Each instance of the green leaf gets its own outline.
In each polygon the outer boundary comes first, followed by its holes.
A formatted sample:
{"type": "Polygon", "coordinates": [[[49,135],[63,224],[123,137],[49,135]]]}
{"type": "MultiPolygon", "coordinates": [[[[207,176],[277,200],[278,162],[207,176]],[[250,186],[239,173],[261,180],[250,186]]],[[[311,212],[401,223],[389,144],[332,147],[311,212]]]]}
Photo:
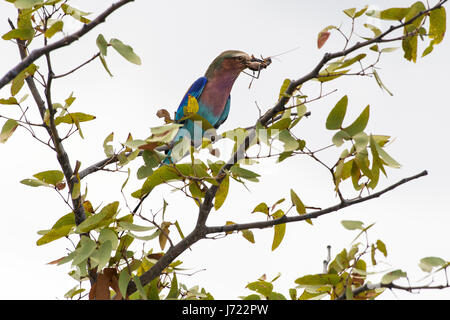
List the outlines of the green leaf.
{"type": "Polygon", "coordinates": [[[373,144],[374,148],[375,146],[376,151],[381,159],[389,166],[393,168],[400,168],[401,166],[398,162],[391,157],[386,151],[373,140],[373,136],[371,134],[371,138],[370,144],[371,142],[371,148],[373,144]]]}
{"type": "Polygon", "coordinates": [[[329,295],[326,292],[325,293],[319,292],[317,293],[313,292],[309,292],[309,291],[305,289],[298,299],[299,300],[319,300],[329,295]]]}
{"type": "Polygon", "coordinates": [[[114,77],[113,76],[108,67],[106,61],[102,55],[99,56],[99,57],[102,64],[104,68],[110,76],[110,77],[114,77]]]}
{"type": "Polygon", "coordinates": [[[372,70],[375,78],[377,82],[377,83],[381,89],[383,89],[389,93],[392,97],[393,95],[382,82],[376,70],[374,69],[372,70]]]}
{"type": "Polygon", "coordinates": [[[353,18],[357,18],[363,14],[365,13],[368,8],[367,4],[364,8],[358,11],[354,14],[353,18]]]}
{"type": "MultiPolygon", "coordinates": [[[[306,210],[304,205],[298,196],[292,188],[291,190],[291,194],[290,192],[292,204],[295,205],[297,211],[300,215],[305,214],[306,214],[306,210]]],[[[313,224],[311,220],[312,219],[306,219],[305,221],[310,224],[312,225],[313,224]]]]}
{"type": "Polygon", "coordinates": [[[122,229],[133,231],[140,232],[152,230],[156,228],[155,226],[142,226],[138,225],[125,221],[119,221],[118,224],[122,229]]]}
{"type": "Polygon", "coordinates": [[[175,180],[182,180],[185,178],[178,173],[179,172],[186,177],[194,174],[191,164],[177,164],[176,169],[172,167],[168,166],[162,166],[155,170],[152,175],[147,178],[142,187],[140,193],[138,197],[141,197],[149,193],[157,186],[164,183],[175,180]]]}
{"type": "Polygon", "coordinates": [[[77,183],[74,183],[71,195],[72,199],[77,199],[81,196],[81,192],[80,187],[81,189],[81,184],[79,182],[75,182],[77,183]]]}
{"type": "Polygon", "coordinates": [[[119,286],[119,290],[123,297],[126,297],[127,290],[128,284],[131,279],[131,277],[129,273],[128,268],[123,268],[125,269],[122,269],[119,275],[118,286],[119,286]]]}
{"type": "Polygon", "coordinates": [[[178,222],[179,221],[175,221],[174,225],[175,225],[178,232],[181,238],[182,239],[186,238],[185,237],[178,222]]]}
{"type": "Polygon", "coordinates": [[[159,236],[162,233],[160,232],[162,231],[158,230],[156,231],[150,235],[146,236],[139,236],[130,232],[129,233],[130,236],[136,239],[146,241],[152,240],[159,236]]]}
{"type": "Polygon", "coordinates": [[[320,82],[327,82],[335,79],[345,74],[351,70],[349,69],[345,69],[347,70],[343,70],[336,72],[329,72],[325,70],[320,72],[318,77],[316,79],[320,82]]]}
{"type": "MultiPolygon", "coordinates": [[[[49,6],[51,5],[54,5],[64,0],[48,0],[43,4],[49,6]]],[[[8,1],[10,0],[6,0],[8,1]]]]}
{"type": "Polygon", "coordinates": [[[60,260],[57,263],[58,266],[69,262],[75,257],[76,253],[77,252],[73,251],[68,254],[68,255],[64,257],[60,260]]]}
{"type": "Polygon", "coordinates": [[[382,11],[378,11],[372,10],[367,12],[366,15],[385,20],[402,20],[410,10],[409,8],[390,8],[382,11]]]}
{"type": "Polygon", "coordinates": [[[141,65],[141,59],[134,52],[131,46],[125,44],[120,41],[121,40],[115,39],[111,39],[110,41],[110,45],[121,55],[127,60],[132,63],[139,65],[141,65]]]}
{"type": "Polygon", "coordinates": [[[344,60],[339,66],[336,70],[339,69],[347,67],[357,62],[362,60],[363,59],[367,56],[365,53],[362,53],[350,59],[344,60]]]}
{"type": "Polygon", "coordinates": [[[256,294],[251,294],[247,296],[242,298],[244,300],[261,300],[261,299],[260,295],[256,294]]]}
{"type": "Polygon", "coordinates": [[[299,278],[295,280],[295,284],[296,283],[300,286],[314,286],[331,285],[335,286],[336,284],[340,282],[341,278],[339,275],[335,274],[316,274],[314,275],[307,275],[299,278]]]}
{"type": "MultiPolygon", "coordinates": [[[[413,18],[417,15],[422,11],[425,11],[426,9],[425,5],[421,1],[417,1],[410,7],[406,15],[405,16],[405,21],[407,21],[413,18]]],[[[411,23],[415,28],[419,27],[421,23],[425,16],[423,15],[419,17],[412,22],[411,23]]]]}
{"type": "Polygon", "coordinates": [[[96,117],[95,116],[79,112],[74,112],[76,113],[69,113],[63,116],[56,117],[55,120],[55,125],[59,125],[61,123],[72,124],[82,122],[90,121],[96,119],[96,117]]]}
{"type": "Polygon", "coordinates": [[[82,236],[80,242],[80,246],[75,250],[76,254],[72,262],[72,266],[74,266],[78,265],[90,257],[91,254],[95,251],[96,247],[96,242],[88,237],[89,236],[82,236]]]}
{"type": "Polygon", "coordinates": [[[292,137],[291,133],[287,130],[283,130],[279,133],[278,138],[279,140],[283,142],[284,146],[284,152],[289,152],[298,149],[300,145],[298,141],[294,138],[292,137]]]}
{"type": "Polygon", "coordinates": [[[11,136],[19,125],[17,121],[12,119],[8,119],[3,126],[1,131],[0,134],[0,143],[5,143],[11,136]]]}
{"type": "Polygon", "coordinates": [[[216,196],[214,202],[214,208],[216,211],[220,209],[220,208],[223,204],[227,196],[229,188],[229,176],[227,175],[223,180],[219,186],[219,188],[216,194],[216,196]]]}
{"type": "Polygon", "coordinates": [[[65,13],[71,16],[75,19],[85,24],[87,24],[91,22],[89,19],[84,16],[91,14],[87,12],[84,12],[69,5],[65,3],[66,4],[62,4],[61,7],[64,12],[65,13]]]}
{"type": "Polygon", "coordinates": [[[343,10],[344,14],[345,14],[350,18],[354,18],[355,12],[356,12],[356,8],[351,8],[343,10]]]}
{"type": "MultiPolygon", "coordinates": [[[[286,228],[286,224],[285,223],[281,223],[274,226],[274,236],[271,250],[274,251],[281,243],[284,237],[286,228]]],[[[282,218],[280,217],[284,216],[284,212],[280,209],[275,212],[272,216],[275,219],[282,218]]]]}
{"type": "Polygon", "coordinates": [[[106,56],[107,54],[107,48],[108,44],[103,35],[101,34],[97,35],[96,44],[99,49],[102,56],[106,56]]]}
{"type": "Polygon", "coordinates": [[[361,152],[366,149],[367,146],[369,142],[369,137],[366,133],[362,132],[361,132],[353,136],[354,141],[354,145],[357,152],[361,152]]]}
{"type": "Polygon", "coordinates": [[[83,288],[79,288],[79,286],[77,285],[64,294],[64,298],[68,299],[72,299],[75,295],[79,294],[85,291],[85,289],[83,288]]]}
{"type": "Polygon", "coordinates": [[[14,5],[15,5],[17,9],[30,9],[34,6],[42,4],[45,1],[43,0],[16,0],[15,2],[14,0],[14,5]]]}
{"type": "Polygon", "coordinates": [[[145,150],[142,155],[142,157],[145,163],[145,165],[151,168],[159,167],[160,161],[164,159],[165,155],[160,155],[158,152],[154,151],[145,150]]]}
{"type": "Polygon", "coordinates": [[[349,136],[353,137],[357,134],[363,131],[366,127],[369,119],[370,111],[370,106],[368,105],[362,112],[358,118],[349,126],[343,129],[349,136]]]}
{"type": "Polygon", "coordinates": [[[30,64],[27,68],[20,72],[12,81],[10,91],[12,96],[14,96],[20,91],[24,84],[24,80],[29,76],[33,75],[37,69],[37,66],[34,64],[30,64]]]}
{"type": "Polygon", "coordinates": [[[344,227],[345,228],[349,230],[354,230],[358,229],[362,230],[364,228],[363,226],[363,222],[359,221],[346,220],[342,220],[341,223],[344,227]]]}
{"type": "Polygon", "coordinates": [[[112,248],[112,244],[110,240],[103,242],[97,250],[91,255],[92,267],[97,266],[97,270],[102,270],[108,263],[111,257],[112,248]]]}
{"type": "Polygon", "coordinates": [[[46,31],[44,35],[47,38],[51,38],[55,34],[58,32],[61,32],[63,29],[64,24],[62,20],[58,20],[50,26],[46,31]]]}
{"type": "Polygon", "coordinates": [[[73,225],[63,225],[63,226],[56,228],[52,229],[45,234],[40,238],[37,240],[36,244],[39,246],[53,241],[66,236],[72,231],[73,227],[73,225]]]}
{"type": "Polygon", "coordinates": [[[346,113],[348,103],[348,99],[347,95],[345,95],[339,100],[335,106],[331,111],[328,116],[326,122],[326,128],[329,130],[335,130],[340,129],[346,113]]]}
{"type": "Polygon", "coordinates": [[[113,131],[112,133],[108,135],[105,139],[103,143],[103,146],[104,152],[107,157],[111,157],[114,155],[114,151],[113,146],[109,144],[109,143],[113,141],[114,135],[113,131]]]}
{"type": "Polygon", "coordinates": [[[11,98],[5,99],[0,98],[0,104],[7,105],[17,105],[18,103],[17,99],[14,97],[9,97],[11,98]]]}
{"type": "Polygon", "coordinates": [[[292,121],[291,120],[290,118],[283,118],[273,124],[269,127],[268,126],[268,131],[271,132],[277,130],[281,131],[286,129],[290,126],[292,121]]]}
{"type": "Polygon", "coordinates": [[[268,298],[268,300],[287,300],[285,296],[283,294],[276,292],[271,292],[268,298]]]}
{"type": "Polygon", "coordinates": [[[369,168],[370,163],[368,158],[368,154],[366,150],[362,151],[364,152],[358,152],[355,157],[355,159],[354,159],[356,163],[358,168],[361,170],[364,175],[370,179],[372,179],[372,172],[369,168]]]}
{"type": "Polygon", "coordinates": [[[283,97],[288,97],[290,96],[285,93],[291,82],[291,80],[289,79],[285,79],[280,89],[279,96],[279,100],[283,97]]]}
{"type": "MultiPolygon", "coordinates": [[[[107,242],[107,241],[111,242],[111,246],[113,250],[117,250],[116,249],[118,245],[118,238],[116,232],[111,229],[105,228],[101,230],[98,238],[98,242],[101,244],[107,242]]],[[[73,212],[72,215],[73,217],[73,212]]]]}
{"type": "Polygon", "coordinates": [[[134,150],[139,148],[139,147],[144,145],[148,143],[144,140],[138,139],[128,139],[123,145],[129,148],[134,150]]]}
{"type": "Polygon", "coordinates": [[[119,244],[116,250],[116,253],[114,259],[116,259],[118,262],[122,257],[122,256],[126,251],[127,249],[131,244],[134,240],[134,239],[135,238],[128,234],[123,235],[125,236],[121,236],[119,244]]]}
{"type": "Polygon", "coordinates": [[[75,231],[78,233],[84,233],[99,227],[103,225],[110,224],[111,220],[117,213],[119,202],[116,201],[103,207],[100,212],[91,216],[78,225],[75,231]]]}
{"type": "Polygon", "coordinates": [[[377,27],[373,25],[366,23],[365,22],[364,27],[365,27],[369,29],[374,33],[374,37],[377,37],[382,34],[381,30],[377,27]]]}
{"type": "Polygon", "coordinates": [[[382,49],[381,48],[380,52],[392,52],[397,50],[399,48],[397,47],[387,47],[382,49]]]}
{"type": "Polygon", "coordinates": [[[290,288],[289,291],[289,293],[291,300],[297,300],[297,290],[294,288],[290,288]]]}
{"type": "Polygon", "coordinates": [[[398,270],[395,270],[385,274],[382,278],[381,281],[382,284],[389,284],[398,279],[401,278],[407,277],[407,273],[402,271],[403,270],[396,269],[398,270]]]}
{"type": "MultiPolygon", "coordinates": [[[[157,277],[150,282],[149,288],[148,299],[153,300],[160,300],[159,295],[157,284],[158,284],[159,280],[157,277]]],[[[140,280],[137,277],[138,281],[140,280]]]]}
{"type": "Polygon", "coordinates": [[[376,245],[378,250],[383,253],[384,256],[387,257],[387,250],[385,245],[383,241],[379,240],[377,240],[376,245]]]}
{"type": "Polygon", "coordinates": [[[296,209],[299,214],[305,214],[306,212],[305,206],[304,205],[298,196],[292,188],[290,191],[290,192],[292,204],[295,205],[296,209]]]}
{"type": "Polygon", "coordinates": [[[332,138],[332,143],[338,147],[340,147],[344,142],[344,140],[351,140],[351,136],[345,131],[341,130],[337,132],[336,133],[332,138]]]}
{"type": "Polygon", "coordinates": [[[172,161],[175,163],[179,161],[185,156],[190,153],[191,147],[191,142],[190,138],[185,136],[176,142],[172,149],[171,156],[172,161]]]}
{"type": "Polygon", "coordinates": [[[268,297],[272,292],[273,288],[273,284],[269,282],[259,280],[259,281],[252,282],[247,285],[246,288],[248,288],[248,289],[256,292],[263,295],[263,296],[268,297]]]}
{"type": "Polygon", "coordinates": [[[173,123],[167,125],[156,127],[151,128],[152,136],[145,141],[149,142],[157,142],[170,143],[175,137],[178,132],[179,128],[183,126],[182,124],[177,124],[173,123]]]}
{"type": "Polygon", "coordinates": [[[177,299],[177,298],[179,295],[178,283],[176,275],[176,273],[173,273],[173,277],[171,283],[170,290],[166,298],[167,299],[177,299]]]}
{"type": "Polygon", "coordinates": [[[423,51],[422,56],[423,57],[424,57],[432,52],[434,48],[434,40],[432,40],[427,48],[423,51]]]}
{"type": "Polygon", "coordinates": [[[353,161],[352,164],[351,173],[352,183],[355,190],[360,190],[363,188],[364,184],[359,184],[359,181],[361,177],[361,173],[356,161],[353,161]]]}
{"type": "Polygon", "coordinates": [[[278,159],[277,160],[278,164],[279,163],[292,156],[293,155],[293,151],[289,151],[291,152],[285,152],[281,153],[278,159]]]}
{"type": "Polygon", "coordinates": [[[68,225],[75,226],[75,216],[73,212],[71,212],[67,214],[58,219],[52,227],[52,229],[55,229],[64,226],[68,225]]]}
{"type": "Polygon", "coordinates": [[[252,231],[248,230],[241,230],[242,236],[247,240],[252,243],[255,243],[254,235],[252,231]]]}
{"type": "Polygon", "coordinates": [[[434,267],[437,267],[446,265],[447,262],[441,258],[437,257],[425,257],[427,258],[422,258],[420,261],[419,266],[422,270],[422,271],[430,273],[434,267]]]}
{"type": "Polygon", "coordinates": [[[64,175],[61,171],[57,170],[48,170],[50,171],[46,171],[38,173],[34,175],[33,176],[39,180],[44,182],[47,184],[53,185],[55,186],[64,179],[64,175]]]}
{"type": "Polygon", "coordinates": [[[259,204],[254,208],[255,209],[251,212],[253,213],[257,212],[261,212],[267,214],[268,216],[269,212],[269,209],[266,203],[264,202],[263,202],[259,204]]]}
{"type": "Polygon", "coordinates": [[[18,28],[9,31],[2,36],[2,39],[7,40],[17,39],[24,40],[29,40],[33,39],[35,33],[34,29],[30,28],[22,29],[23,28],[18,28]]]}
{"type": "Polygon", "coordinates": [[[260,177],[260,175],[254,172],[247,169],[241,168],[240,166],[236,165],[234,165],[230,170],[233,175],[249,180],[249,181],[258,182],[258,177],[260,177]]]}
{"type": "Polygon", "coordinates": [[[28,186],[34,187],[45,186],[49,186],[48,184],[40,180],[34,179],[25,179],[20,181],[20,183],[21,183],[28,186]]]}
{"type": "Polygon", "coordinates": [[[433,43],[435,44],[439,44],[443,39],[445,34],[446,28],[446,12],[444,7],[440,7],[440,8],[434,10],[430,12],[430,20],[429,37],[433,39],[433,43]]]}
{"type": "Polygon", "coordinates": [[[407,37],[406,38],[402,40],[402,47],[404,51],[404,58],[409,61],[411,61],[415,63],[417,59],[417,54],[418,38],[417,34],[413,36],[407,37]]]}

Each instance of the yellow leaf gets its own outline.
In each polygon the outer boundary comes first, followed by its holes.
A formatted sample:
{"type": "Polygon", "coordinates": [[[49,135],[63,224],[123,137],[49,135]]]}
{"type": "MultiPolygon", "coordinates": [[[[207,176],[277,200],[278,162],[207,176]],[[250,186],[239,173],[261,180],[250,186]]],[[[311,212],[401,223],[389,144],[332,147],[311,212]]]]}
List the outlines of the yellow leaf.
{"type": "Polygon", "coordinates": [[[197,113],[199,109],[199,105],[197,99],[194,97],[190,95],[188,95],[188,102],[186,107],[185,108],[185,113],[197,113]]]}
{"type": "MultiPolygon", "coordinates": [[[[286,224],[282,223],[274,226],[274,236],[271,250],[273,251],[279,246],[282,241],[284,237],[286,228],[286,224]]],[[[280,217],[284,216],[284,212],[281,210],[279,210],[271,216],[275,219],[282,218],[280,217]]]]}

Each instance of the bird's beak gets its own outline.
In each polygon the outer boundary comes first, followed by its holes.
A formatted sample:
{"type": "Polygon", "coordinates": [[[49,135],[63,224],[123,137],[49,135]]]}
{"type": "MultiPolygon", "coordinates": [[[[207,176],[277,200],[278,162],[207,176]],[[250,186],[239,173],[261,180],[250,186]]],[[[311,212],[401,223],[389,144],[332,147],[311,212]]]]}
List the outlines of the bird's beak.
{"type": "Polygon", "coordinates": [[[252,55],[250,59],[250,60],[247,61],[246,67],[253,71],[258,71],[265,68],[272,63],[270,57],[262,60],[257,58],[252,55]]]}

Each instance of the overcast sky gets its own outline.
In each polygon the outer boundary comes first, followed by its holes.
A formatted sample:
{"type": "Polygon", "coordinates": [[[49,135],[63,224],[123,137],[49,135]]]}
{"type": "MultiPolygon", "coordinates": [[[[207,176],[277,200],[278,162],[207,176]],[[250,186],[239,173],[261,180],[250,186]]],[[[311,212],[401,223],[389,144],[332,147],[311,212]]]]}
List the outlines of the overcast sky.
{"type": "MultiPolygon", "coordinates": [[[[233,88],[230,117],[219,131],[253,125],[258,115],[255,100],[264,112],[276,103],[280,86],[285,78],[297,79],[310,71],[326,53],[342,49],[343,41],[336,32],[320,51],[316,45],[318,31],[329,25],[341,25],[348,30],[350,20],[342,13],[343,9],[367,4],[380,8],[388,8],[393,1],[362,2],[357,0],[285,1],[149,1],[137,0],[114,13],[101,25],[70,47],[52,53],[55,74],[64,73],[97,53],[95,39],[100,32],[108,39],[117,38],[132,46],[142,60],[142,66],[132,65],[110,49],[107,59],[113,78],[108,76],[97,60],[72,75],[54,82],[53,102],[62,102],[73,90],[76,100],[70,109],[97,115],[97,120],[83,125],[84,140],[75,134],[65,147],[73,163],[78,159],[84,167],[104,158],[102,142],[109,133],[114,132],[116,149],[130,131],[134,138],[147,138],[150,127],[163,124],[154,113],[163,107],[173,113],[190,84],[205,72],[210,62],[223,50],[236,49],[256,55],[270,56],[300,46],[298,50],[279,57],[249,88],[250,78],[244,74],[239,77],[233,88]]],[[[365,224],[376,223],[369,234],[371,241],[381,239],[387,244],[388,256],[382,270],[401,269],[408,272],[412,284],[424,276],[417,264],[422,257],[435,256],[449,259],[449,218],[448,121],[449,117],[448,84],[450,41],[446,38],[431,54],[414,64],[404,60],[401,49],[382,57],[379,73],[393,97],[380,89],[373,78],[345,77],[324,86],[325,93],[337,89],[335,93],[307,106],[313,115],[300,123],[296,132],[313,150],[328,145],[333,133],[324,129],[326,116],[337,101],[346,93],[349,98],[347,121],[354,119],[368,103],[372,107],[367,133],[391,135],[395,140],[386,150],[403,165],[401,169],[388,169],[388,178],[381,179],[378,189],[427,169],[430,175],[398,188],[382,197],[314,220],[313,227],[305,222],[287,225],[285,239],[277,250],[271,251],[273,229],[254,231],[256,244],[251,244],[240,235],[232,235],[222,239],[200,241],[180,257],[191,276],[180,276],[180,281],[190,286],[198,284],[220,299],[232,299],[252,293],[244,287],[265,273],[270,280],[280,272],[281,276],[275,283],[275,290],[287,295],[296,278],[308,274],[321,272],[327,244],[332,245],[332,255],[349,246],[357,233],[343,229],[340,220],[362,220],[365,224]]],[[[18,182],[40,171],[59,169],[55,156],[49,149],[33,140],[26,131],[18,130],[5,145],[0,145],[0,189],[2,228],[0,235],[2,299],[59,299],[77,283],[67,275],[69,265],[57,267],[45,264],[60,257],[73,245],[65,239],[37,248],[38,230],[47,229],[69,209],[52,189],[26,187],[18,182]]],[[[211,213],[208,225],[219,225],[226,221],[245,222],[265,217],[249,214],[257,204],[265,200],[269,205],[281,198],[289,199],[289,191],[292,187],[306,204],[323,207],[338,203],[328,172],[306,157],[296,157],[279,164],[270,159],[250,168],[261,174],[260,183],[247,183],[248,190],[233,181],[227,199],[220,211],[211,213]]],[[[171,221],[179,220],[185,234],[195,225],[197,210],[195,204],[166,186],[155,191],[146,203],[145,210],[159,210],[163,195],[169,205],[166,218],[171,221]]],[[[88,197],[95,207],[120,199],[123,215],[126,210],[119,190],[127,175],[100,172],[87,177],[88,197]]],[[[450,290],[411,293],[387,292],[381,296],[386,299],[450,299],[450,290]]],[[[0,75],[4,74],[18,62],[17,47],[11,42],[1,41],[0,75]]],[[[94,16],[110,5],[111,1],[78,1],[70,3],[94,16]]],[[[0,5],[0,28],[2,35],[9,29],[7,17],[15,18],[15,11],[10,4],[3,1],[0,5]]],[[[134,172],[125,190],[128,194],[139,188],[142,182],[137,180],[134,172]]],[[[38,113],[30,96],[26,102],[31,118],[37,121],[38,113]]],[[[318,96],[317,84],[306,85],[304,92],[312,97],[318,96]]],[[[337,159],[341,151],[333,148],[323,155],[326,160],[337,159]]],[[[72,33],[81,25],[66,18],[65,30],[72,33]]],[[[370,36],[372,32],[359,26],[356,32],[362,36],[370,36]]],[[[0,98],[10,97],[8,86],[0,90],[0,98]]],[[[396,1],[395,6],[410,5],[413,1],[396,1]]],[[[146,245],[147,250],[153,246],[157,252],[159,245],[155,241],[146,245]]],[[[0,106],[0,115],[10,111],[7,106],[0,106]]],[[[360,21],[374,24],[379,22],[362,17],[360,21]]],[[[138,160],[130,167],[136,171],[142,160],[138,160]]],[[[348,197],[355,197],[350,188],[344,188],[348,197]]],[[[44,59],[36,61],[44,69],[44,59]]]]}

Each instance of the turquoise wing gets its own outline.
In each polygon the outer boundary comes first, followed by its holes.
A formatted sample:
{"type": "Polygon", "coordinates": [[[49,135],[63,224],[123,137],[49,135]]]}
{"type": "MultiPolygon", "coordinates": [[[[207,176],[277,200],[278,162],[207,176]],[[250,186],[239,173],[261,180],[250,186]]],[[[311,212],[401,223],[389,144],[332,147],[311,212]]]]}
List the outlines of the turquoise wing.
{"type": "Polygon", "coordinates": [[[230,110],[231,99],[231,95],[229,96],[224,109],[222,113],[217,121],[214,125],[215,130],[216,129],[219,128],[220,125],[224,123],[227,118],[229,114],[230,110]]]}

